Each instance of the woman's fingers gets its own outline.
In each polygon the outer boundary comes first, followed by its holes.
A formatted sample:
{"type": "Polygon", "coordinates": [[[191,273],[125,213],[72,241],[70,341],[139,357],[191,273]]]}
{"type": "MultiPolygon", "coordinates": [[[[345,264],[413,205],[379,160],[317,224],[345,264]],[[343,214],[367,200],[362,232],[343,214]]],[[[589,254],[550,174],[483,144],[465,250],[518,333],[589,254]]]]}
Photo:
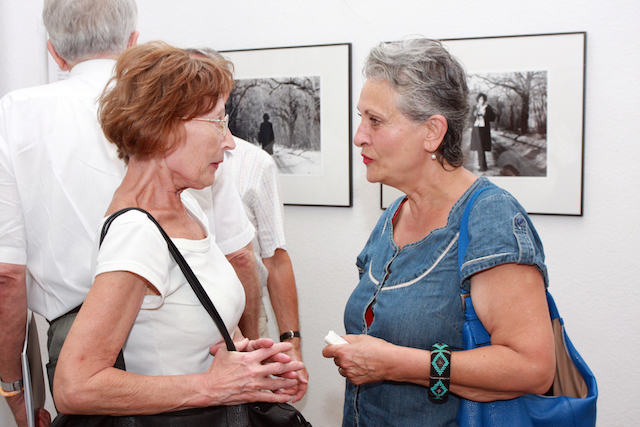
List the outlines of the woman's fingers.
{"type": "Polygon", "coordinates": [[[323,350],[323,356],[329,358],[333,358],[338,370],[339,374],[345,377],[351,382],[356,385],[364,384],[382,380],[388,364],[386,356],[392,352],[388,348],[391,344],[377,338],[365,335],[361,335],[355,336],[349,335],[344,338],[348,340],[349,345],[332,345],[326,346],[323,350]]]}
{"type": "Polygon", "coordinates": [[[215,389],[225,384],[226,390],[242,390],[242,392],[225,396],[221,402],[215,404],[228,404],[241,403],[260,400],[271,402],[284,402],[288,401],[299,392],[300,379],[297,372],[305,368],[301,361],[292,361],[290,357],[282,352],[289,350],[292,346],[288,343],[273,344],[272,340],[264,341],[259,340],[249,343],[243,340],[239,344],[241,348],[248,348],[254,344],[257,350],[229,352],[222,346],[215,346],[211,348],[215,351],[214,360],[209,371],[211,375],[210,383],[213,387],[212,394],[216,394],[215,389]],[[269,394],[268,398],[265,393],[269,394]]]}
{"type": "Polygon", "coordinates": [[[276,391],[276,393],[288,395],[292,397],[291,402],[294,403],[302,399],[302,398],[306,392],[308,385],[308,380],[299,377],[296,386],[288,389],[283,389],[276,391]]]}
{"type": "Polygon", "coordinates": [[[245,338],[239,341],[234,341],[234,344],[236,348],[236,351],[247,351],[247,349],[251,342],[248,338],[245,338]]]}
{"type": "Polygon", "coordinates": [[[259,381],[252,384],[251,389],[246,389],[241,393],[229,396],[221,404],[230,405],[259,401],[263,402],[285,403],[290,401],[295,394],[294,390],[296,390],[297,380],[284,379],[280,378],[270,378],[259,381]]]}
{"type": "Polygon", "coordinates": [[[235,343],[237,352],[228,352],[223,342],[211,347],[211,352],[215,357],[210,370],[211,375],[218,375],[227,376],[227,381],[236,384],[233,388],[244,392],[227,396],[221,404],[233,404],[257,401],[285,403],[293,399],[300,400],[306,391],[307,385],[307,380],[300,377],[297,372],[304,370],[304,363],[291,358],[286,352],[292,349],[291,343],[274,343],[271,339],[244,340],[235,343]]]}
{"type": "Polygon", "coordinates": [[[301,380],[300,376],[298,374],[299,371],[288,371],[281,375],[278,375],[284,378],[291,379],[295,379],[299,381],[301,380]]]}
{"type": "Polygon", "coordinates": [[[274,341],[268,338],[258,338],[260,339],[250,341],[249,344],[245,350],[240,350],[243,351],[252,351],[256,350],[260,348],[267,348],[271,347],[275,344],[274,341]]]}
{"type": "Polygon", "coordinates": [[[279,363],[287,363],[291,361],[292,360],[290,356],[284,353],[278,353],[273,356],[263,361],[263,363],[274,363],[278,362],[279,363]]]}
{"type": "Polygon", "coordinates": [[[274,343],[272,346],[259,348],[251,352],[247,352],[246,354],[250,354],[260,359],[260,363],[288,363],[291,361],[291,357],[284,353],[292,349],[291,343],[274,343]]]}
{"type": "Polygon", "coordinates": [[[291,362],[284,363],[276,362],[263,364],[264,371],[269,375],[277,376],[279,377],[294,378],[293,375],[297,378],[296,372],[304,368],[304,364],[299,361],[289,361],[291,362]]]}

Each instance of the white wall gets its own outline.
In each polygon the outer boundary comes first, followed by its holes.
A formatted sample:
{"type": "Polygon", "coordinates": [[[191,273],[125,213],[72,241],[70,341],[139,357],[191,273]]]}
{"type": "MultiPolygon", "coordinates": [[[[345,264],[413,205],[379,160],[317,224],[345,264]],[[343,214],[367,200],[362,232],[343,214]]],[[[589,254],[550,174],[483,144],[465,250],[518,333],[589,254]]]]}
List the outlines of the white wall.
{"type": "MultiPolygon", "coordinates": [[[[495,0],[490,2],[411,0],[327,0],[320,2],[243,0],[235,2],[139,0],[141,42],[160,38],[183,47],[208,45],[220,50],[352,42],[353,46],[353,98],[355,107],[362,82],[360,68],[369,48],[378,42],[418,34],[436,38],[454,38],[587,31],[587,64],[584,181],[584,217],[536,216],[532,218],[545,244],[553,293],[565,319],[569,335],[599,379],[599,426],[633,425],[637,422],[640,372],[638,328],[640,296],[638,274],[640,199],[638,195],[640,152],[637,123],[640,112],[638,74],[640,67],[640,3],[635,1],[595,2],[546,0],[525,2],[495,0]]],[[[354,204],[352,208],[285,207],[288,244],[299,288],[304,357],[311,375],[308,395],[298,406],[316,427],[335,426],[340,424],[343,382],[332,361],[321,358],[322,339],[330,328],[343,333],[342,316],[344,305],[357,280],[354,260],[379,216],[379,186],[367,183],[358,148],[353,151],[354,204]]],[[[45,68],[38,26],[42,0],[2,1],[0,5],[0,96],[12,89],[39,84],[45,68]]],[[[0,415],[0,425],[9,424],[6,411],[0,415]]],[[[354,106],[354,129],[358,123],[354,106]]]]}

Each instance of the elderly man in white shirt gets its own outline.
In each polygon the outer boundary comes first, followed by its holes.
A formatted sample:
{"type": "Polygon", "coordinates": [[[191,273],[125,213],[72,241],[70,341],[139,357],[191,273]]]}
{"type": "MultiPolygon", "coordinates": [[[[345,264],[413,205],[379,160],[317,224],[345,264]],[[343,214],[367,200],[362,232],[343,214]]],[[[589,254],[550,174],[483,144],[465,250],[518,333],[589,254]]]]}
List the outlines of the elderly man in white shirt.
{"type": "MultiPolygon", "coordinates": [[[[116,147],[106,140],[98,123],[96,99],[107,84],[118,54],[126,48],[136,44],[138,35],[136,28],[137,10],[134,0],[78,0],[74,1],[44,0],[43,20],[50,36],[48,49],[62,70],[70,70],[70,79],[53,84],[15,91],[0,99],[0,319],[0,372],[2,391],[20,427],[26,426],[20,357],[24,339],[27,307],[54,323],[49,331],[50,364],[48,368],[51,383],[58,353],[75,314],[67,314],[82,303],[91,285],[91,253],[98,226],[125,172],[124,162],[118,158],[116,147]],[[76,18],[73,32],[69,32],[67,22],[76,18]]],[[[201,190],[194,194],[209,218],[211,232],[222,251],[232,263],[245,287],[248,306],[259,304],[258,276],[251,243],[255,230],[247,218],[232,179],[221,175],[213,188],[201,190]],[[212,211],[213,204],[225,206],[224,210],[212,211]]],[[[257,335],[257,316],[246,316],[244,329],[257,335]]]]}

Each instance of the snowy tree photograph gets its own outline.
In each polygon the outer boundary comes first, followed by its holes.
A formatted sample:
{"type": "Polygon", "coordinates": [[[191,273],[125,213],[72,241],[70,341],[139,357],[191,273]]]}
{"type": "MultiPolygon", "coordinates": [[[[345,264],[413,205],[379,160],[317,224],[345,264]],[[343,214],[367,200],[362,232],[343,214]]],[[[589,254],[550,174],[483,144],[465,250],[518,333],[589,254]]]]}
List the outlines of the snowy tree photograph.
{"type": "Polygon", "coordinates": [[[259,146],[272,155],[278,166],[279,174],[296,175],[321,175],[322,171],[321,157],[320,76],[293,77],[253,79],[244,79],[236,80],[236,85],[227,102],[226,109],[230,119],[229,127],[232,134],[259,146]]]}

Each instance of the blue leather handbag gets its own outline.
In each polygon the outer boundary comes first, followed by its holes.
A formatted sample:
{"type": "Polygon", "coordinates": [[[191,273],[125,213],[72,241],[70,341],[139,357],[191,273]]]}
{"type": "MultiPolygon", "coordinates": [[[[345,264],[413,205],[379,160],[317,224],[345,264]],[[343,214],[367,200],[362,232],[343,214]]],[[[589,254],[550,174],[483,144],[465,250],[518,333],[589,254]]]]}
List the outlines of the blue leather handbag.
{"type": "MultiPolygon", "coordinates": [[[[596,402],[598,394],[596,380],[593,374],[571,342],[564,328],[564,324],[551,295],[547,291],[547,299],[554,332],[554,338],[556,345],[556,376],[550,393],[543,395],[527,394],[515,399],[483,403],[463,399],[456,419],[461,427],[496,427],[500,426],[521,427],[583,427],[596,425],[596,402]]],[[[462,292],[465,303],[465,321],[462,332],[465,350],[490,345],[490,336],[475,313],[470,296],[463,288],[462,292]]],[[[458,266],[461,271],[469,241],[467,225],[470,211],[476,197],[484,190],[496,187],[490,186],[478,190],[470,197],[461,220],[458,248],[458,266]]]]}

